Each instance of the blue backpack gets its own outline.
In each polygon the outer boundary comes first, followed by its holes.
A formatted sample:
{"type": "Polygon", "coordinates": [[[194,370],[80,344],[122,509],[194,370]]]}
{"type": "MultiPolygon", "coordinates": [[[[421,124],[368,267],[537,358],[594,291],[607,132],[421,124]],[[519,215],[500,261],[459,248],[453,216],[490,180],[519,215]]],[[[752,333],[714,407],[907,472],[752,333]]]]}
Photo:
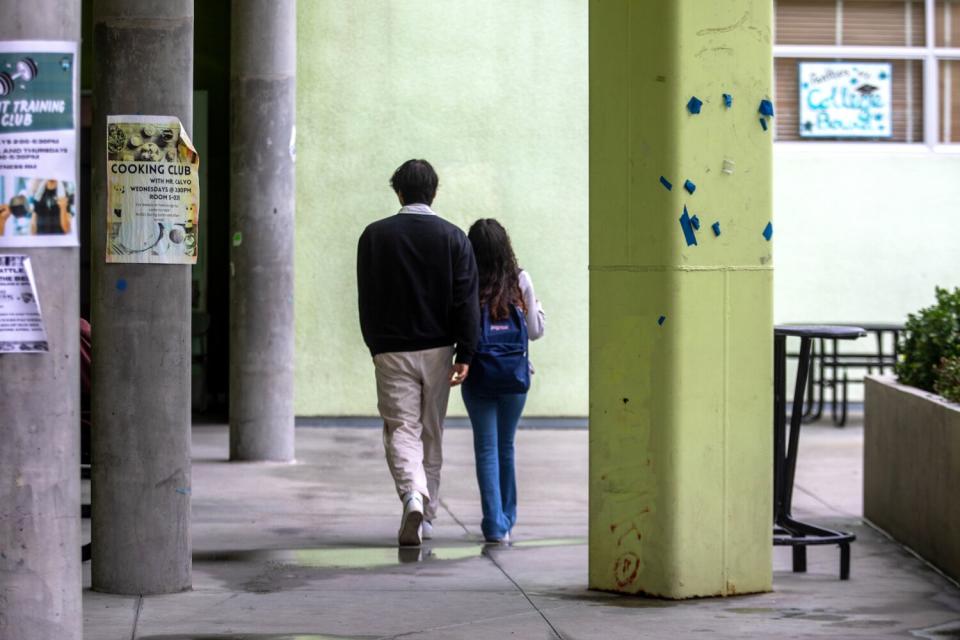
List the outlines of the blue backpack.
{"type": "Polygon", "coordinates": [[[488,307],[484,306],[481,311],[482,327],[480,338],[470,366],[469,373],[465,384],[478,393],[486,395],[513,394],[527,393],[531,385],[528,351],[528,334],[524,314],[516,305],[511,305],[509,316],[505,319],[496,321],[491,320],[488,307]]]}

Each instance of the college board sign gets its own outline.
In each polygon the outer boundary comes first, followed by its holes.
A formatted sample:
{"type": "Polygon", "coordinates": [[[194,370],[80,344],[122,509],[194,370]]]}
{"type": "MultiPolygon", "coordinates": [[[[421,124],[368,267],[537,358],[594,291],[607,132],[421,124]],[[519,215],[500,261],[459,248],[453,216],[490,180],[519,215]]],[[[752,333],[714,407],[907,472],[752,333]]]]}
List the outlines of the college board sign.
{"type": "Polygon", "coordinates": [[[804,138],[880,138],[892,136],[891,98],[892,92],[892,72],[890,63],[842,62],[799,62],[800,99],[799,112],[799,135],[804,138]]]}

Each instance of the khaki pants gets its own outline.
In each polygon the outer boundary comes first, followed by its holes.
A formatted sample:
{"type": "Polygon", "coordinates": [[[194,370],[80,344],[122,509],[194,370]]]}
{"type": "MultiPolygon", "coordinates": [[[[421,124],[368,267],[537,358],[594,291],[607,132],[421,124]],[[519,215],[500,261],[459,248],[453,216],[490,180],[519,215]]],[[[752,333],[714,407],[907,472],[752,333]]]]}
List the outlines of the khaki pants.
{"type": "Polygon", "coordinates": [[[383,353],[374,356],[379,412],[384,422],[383,438],[387,462],[394,479],[398,494],[401,498],[410,491],[420,492],[425,498],[424,516],[427,521],[435,519],[439,505],[440,472],[442,464],[442,439],[443,427],[450,391],[449,378],[454,351],[451,346],[420,351],[383,353]]]}

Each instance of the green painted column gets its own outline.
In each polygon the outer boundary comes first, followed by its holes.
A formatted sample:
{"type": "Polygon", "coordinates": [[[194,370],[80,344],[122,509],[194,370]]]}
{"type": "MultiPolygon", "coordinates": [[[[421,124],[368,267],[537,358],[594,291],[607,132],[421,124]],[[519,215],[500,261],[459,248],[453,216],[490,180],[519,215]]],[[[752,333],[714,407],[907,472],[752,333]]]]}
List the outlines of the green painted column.
{"type": "Polygon", "coordinates": [[[761,127],[760,101],[772,95],[771,0],[591,0],[589,34],[590,116],[590,588],[679,599],[771,590],[772,428],[772,244],[763,236],[772,208],[772,126],[761,127]],[[685,208],[701,222],[695,245],[689,247],[679,219],[685,208]],[[703,104],[699,115],[690,114],[686,104],[695,95],[703,104]],[[693,195],[683,188],[687,179],[697,186],[693,195]],[[660,183],[661,175],[673,185],[671,191],[660,183]],[[724,93],[732,95],[732,106],[725,106],[724,93]],[[711,228],[719,221],[720,236],[711,228]]]}

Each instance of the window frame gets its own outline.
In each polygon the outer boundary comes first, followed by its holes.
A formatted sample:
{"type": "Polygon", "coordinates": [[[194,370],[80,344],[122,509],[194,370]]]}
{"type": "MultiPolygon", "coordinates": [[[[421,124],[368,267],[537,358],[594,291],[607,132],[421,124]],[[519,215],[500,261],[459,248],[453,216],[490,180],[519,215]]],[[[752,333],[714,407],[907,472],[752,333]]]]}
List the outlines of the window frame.
{"type": "MultiPolygon", "coordinates": [[[[923,46],[810,45],[773,44],[773,58],[822,59],[916,60],[922,62],[923,82],[922,88],[923,102],[923,141],[910,143],[884,142],[827,141],[805,140],[775,141],[777,145],[793,147],[828,146],[852,147],[851,150],[876,149],[879,144],[884,149],[910,151],[925,149],[936,152],[960,154],[960,142],[944,142],[940,140],[940,115],[939,62],[945,60],[960,60],[960,47],[936,47],[936,0],[924,0],[925,41],[923,46]]],[[[843,0],[836,0],[838,7],[842,12],[843,0]]]]}

